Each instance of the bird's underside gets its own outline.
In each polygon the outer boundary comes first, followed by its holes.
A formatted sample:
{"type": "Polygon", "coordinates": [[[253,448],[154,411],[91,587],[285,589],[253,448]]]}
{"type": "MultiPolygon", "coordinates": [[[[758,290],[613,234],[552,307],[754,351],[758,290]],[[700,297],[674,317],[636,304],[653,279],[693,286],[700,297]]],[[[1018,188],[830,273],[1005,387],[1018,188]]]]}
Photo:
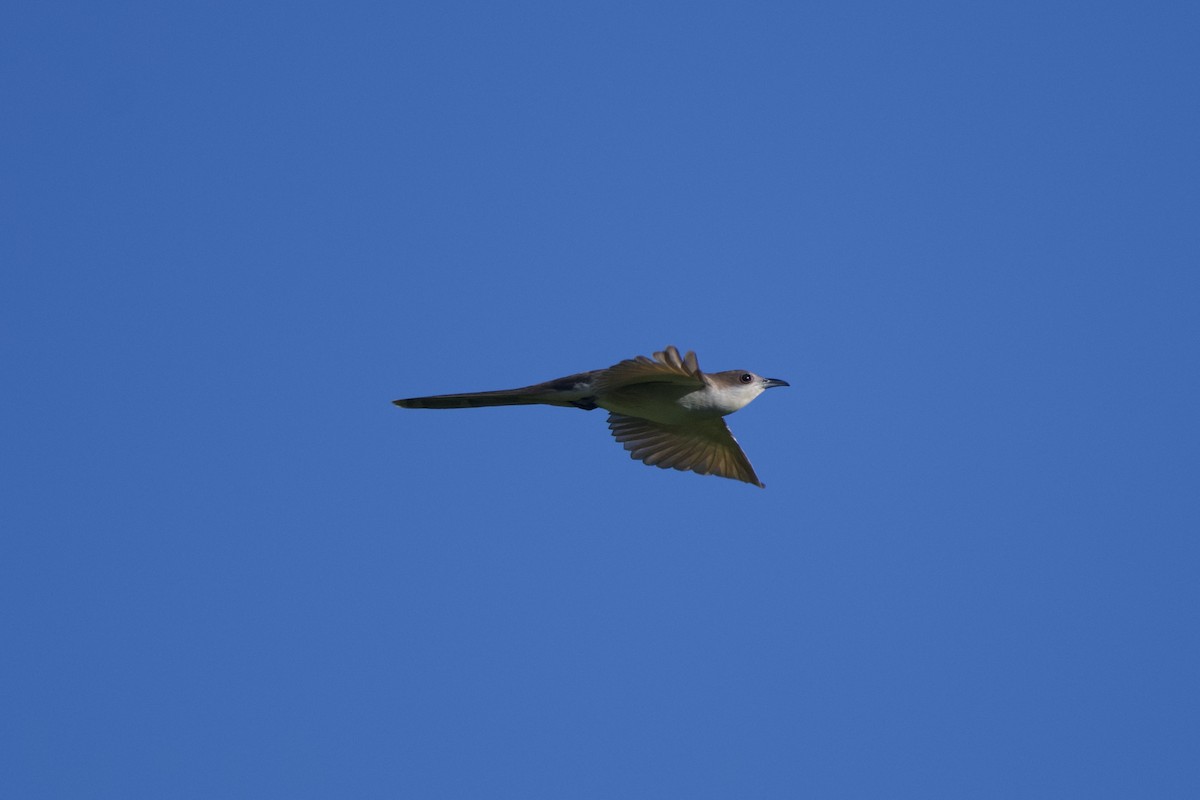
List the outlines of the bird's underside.
{"type": "MultiPolygon", "coordinates": [[[[673,345],[649,358],[641,355],[605,369],[578,373],[535,385],[506,390],[451,394],[401,399],[393,402],[400,407],[442,409],[544,404],[591,410],[600,407],[609,411],[608,425],[613,435],[634,458],[652,466],[720,476],[763,486],[722,417],[733,409],[710,408],[705,399],[720,388],[727,375],[755,376],[751,373],[718,373],[708,376],[700,370],[693,351],[682,357],[673,345]]],[[[781,380],[766,385],[787,385],[781,380]]]]}

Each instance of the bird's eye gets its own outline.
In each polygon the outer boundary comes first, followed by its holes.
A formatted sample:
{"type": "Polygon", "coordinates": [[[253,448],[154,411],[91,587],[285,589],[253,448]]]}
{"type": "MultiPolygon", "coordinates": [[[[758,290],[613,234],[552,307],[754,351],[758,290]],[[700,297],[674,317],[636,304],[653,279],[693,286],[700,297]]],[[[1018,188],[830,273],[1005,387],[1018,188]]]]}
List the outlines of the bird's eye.
{"type": "Polygon", "coordinates": [[[745,384],[746,383],[750,383],[753,379],[753,375],[749,373],[743,373],[740,377],[740,381],[745,384]]]}

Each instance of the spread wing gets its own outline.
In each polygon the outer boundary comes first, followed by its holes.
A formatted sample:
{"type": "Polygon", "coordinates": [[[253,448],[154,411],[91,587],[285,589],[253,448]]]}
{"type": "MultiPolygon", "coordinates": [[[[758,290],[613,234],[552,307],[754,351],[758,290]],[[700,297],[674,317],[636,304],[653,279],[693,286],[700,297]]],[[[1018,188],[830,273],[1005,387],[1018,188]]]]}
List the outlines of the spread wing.
{"type": "Polygon", "coordinates": [[[696,355],[691,350],[682,358],[675,346],[668,346],[664,351],[656,352],[653,359],[643,356],[622,361],[607,370],[599,371],[596,388],[599,392],[614,391],[633,384],[655,382],[700,387],[704,385],[703,374],[698,366],[696,355]]]}
{"type": "Polygon", "coordinates": [[[763,487],[748,459],[732,435],[723,419],[719,417],[707,418],[683,425],[667,425],[648,420],[611,413],[608,418],[609,426],[615,438],[637,459],[648,465],[714,475],[739,480],[763,487]]]}

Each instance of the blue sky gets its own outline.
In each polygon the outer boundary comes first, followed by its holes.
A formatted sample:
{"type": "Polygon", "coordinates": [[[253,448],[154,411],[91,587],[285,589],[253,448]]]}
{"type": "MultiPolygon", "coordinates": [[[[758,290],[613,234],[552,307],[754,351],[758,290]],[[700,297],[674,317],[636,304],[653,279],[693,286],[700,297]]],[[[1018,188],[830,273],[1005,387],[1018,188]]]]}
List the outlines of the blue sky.
{"type": "Polygon", "coordinates": [[[1200,12],[1190,3],[860,4],[28,4],[3,12],[4,230],[0,237],[4,440],[0,785],[10,797],[648,797],[1185,797],[1200,793],[1198,509],[1200,12]],[[649,353],[670,344],[695,350],[706,370],[742,368],[790,381],[729,420],[767,488],[638,465],[608,436],[603,414],[545,407],[411,412],[389,404],[398,396],[519,386],[649,353]]]}

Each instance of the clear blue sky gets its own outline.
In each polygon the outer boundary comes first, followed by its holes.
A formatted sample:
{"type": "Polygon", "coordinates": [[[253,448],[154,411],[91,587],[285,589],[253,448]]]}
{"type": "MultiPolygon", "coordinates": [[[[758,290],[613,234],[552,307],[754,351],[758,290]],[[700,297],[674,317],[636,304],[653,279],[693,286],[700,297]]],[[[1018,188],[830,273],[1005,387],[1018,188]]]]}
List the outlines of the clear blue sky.
{"type": "Polygon", "coordinates": [[[247,4],[21,4],[2,13],[3,232],[0,236],[3,388],[0,710],[0,795],[16,798],[784,798],[1200,797],[1200,469],[1200,12],[1196,3],[455,3],[247,4]],[[695,349],[707,370],[743,368],[790,381],[729,420],[768,488],[641,466],[609,438],[602,413],[549,408],[407,411],[389,404],[398,396],[525,385],[667,346],[695,349]]]}

